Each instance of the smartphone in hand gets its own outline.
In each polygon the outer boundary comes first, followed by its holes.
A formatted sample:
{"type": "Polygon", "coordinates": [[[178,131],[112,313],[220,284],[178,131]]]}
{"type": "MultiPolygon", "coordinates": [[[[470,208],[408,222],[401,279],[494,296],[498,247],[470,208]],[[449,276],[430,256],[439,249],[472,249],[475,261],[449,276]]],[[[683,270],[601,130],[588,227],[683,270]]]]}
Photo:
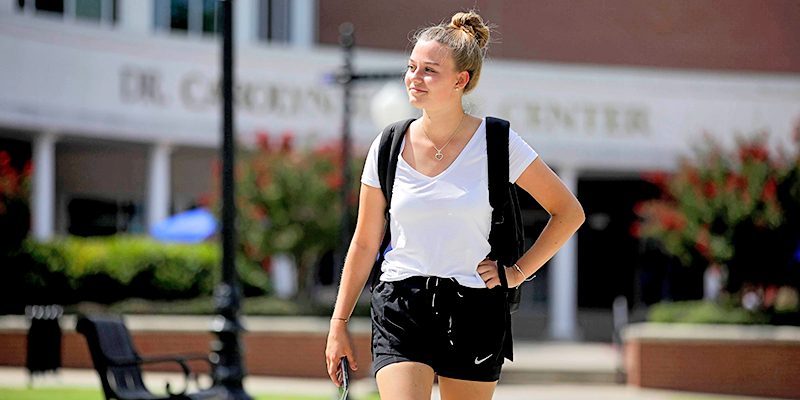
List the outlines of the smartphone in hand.
{"type": "Polygon", "coordinates": [[[340,395],[340,400],[347,400],[348,396],[349,388],[349,372],[350,368],[348,360],[346,356],[341,358],[340,367],[340,372],[342,379],[342,385],[339,389],[340,395]]]}

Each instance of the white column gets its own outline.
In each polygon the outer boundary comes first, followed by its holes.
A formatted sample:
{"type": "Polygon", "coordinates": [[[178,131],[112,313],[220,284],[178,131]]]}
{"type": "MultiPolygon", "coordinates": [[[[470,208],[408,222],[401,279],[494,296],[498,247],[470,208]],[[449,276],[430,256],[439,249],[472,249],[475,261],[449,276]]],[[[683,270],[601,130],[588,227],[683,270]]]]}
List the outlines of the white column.
{"type": "Polygon", "coordinates": [[[76,9],[77,7],[76,0],[64,0],[63,4],[64,12],[64,20],[70,22],[74,22],[76,18],[76,9]]]}
{"type": "MultiPolygon", "coordinates": [[[[558,340],[572,341],[578,339],[577,322],[577,235],[573,235],[559,250],[553,258],[549,272],[549,332],[551,339],[558,340]]],[[[558,176],[571,192],[577,196],[578,170],[573,167],[558,168],[558,176]]]]}
{"type": "Polygon", "coordinates": [[[202,36],[203,32],[203,0],[188,0],[188,34],[195,36],[202,36]]]}
{"type": "Polygon", "coordinates": [[[233,27],[235,38],[234,42],[237,46],[245,44],[250,44],[256,40],[258,13],[257,1],[252,0],[238,0],[233,3],[233,27]]]}
{"type": "Polygon", "coordinates": [[[148,34],[153,32],[155,24],[155,1],[127,0],[118,0],[118,11],[119,25],[121,29],[139,34],[148,34]]]}
{"type": "Polygon", "coordinates": [[[56,135],[50,132],[42,132],[36,136],[33,142],[32,156],[33,162],[32,213],[33,236],[36,240],[45,241],[52,239],[54,233],[55,211],[55,151],[56,135]]]}
{"type": "Polygon", "coordinates": [[[159,143],[152,146],[149,156],[148,181],[148,194],[145,215],[146,213],[148,231],[153,225],[169,216],[169,207],[171,195],[170,191],[171,179],[171,146],[166,143],[159,143]]]}
{"type": "Polygon", "coordinates": [[[14,12],[16,10],[18,10],[18,4],[17,1],[7,0],[0,0],[0,14],[10,14],[14,12]]]}
{"type": "Polygon", "coordinates": [[[100,21],[102,26],[108,28],[112,28],[114,24],[113,23],[113,0],[101,0],[101,17],[100,21]]]}
{"type": "Polygon", "coordinates": [[[290,39],[293,46],[304,48],[310,48],[314,46],[316,42],[317,26],[317,0],[295,0],[290,3],[290,39]]]}

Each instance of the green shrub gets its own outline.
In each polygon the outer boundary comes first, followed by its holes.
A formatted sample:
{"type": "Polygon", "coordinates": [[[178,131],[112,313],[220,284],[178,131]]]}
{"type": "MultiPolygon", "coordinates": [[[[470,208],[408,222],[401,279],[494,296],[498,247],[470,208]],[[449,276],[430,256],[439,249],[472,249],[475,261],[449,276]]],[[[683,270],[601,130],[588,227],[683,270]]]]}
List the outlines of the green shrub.
{"type": "Polygon", "coordinates": [[[647,321],[652,322],[685,323],[724,324],[769,324],[769,316],[764,313],[751,311],[725,303],[719,303],[704,301],[681,301],[679,302],[663,302],[652,305],[648,310],[647,321]]]}
{"type": "MultiPolygon", "coordinates": [[[[107,237],[61,237],[49,242],[41,243],[28,239],[16,250],[6,255],[2,261],[4,272],[20,285],[22,294],[8,299],[18,312],[20,305],[49,303],[72,304],[82,301],[91,301],[108,304],[130,297],[138,297],[154,299],[183,299],[211,295],[221,276],[221,250],[218,243],[184,244],[158,242],[150,238],[141,236],[116,235],[107,237]]],[[[236,264],[247,295],[260,295],[268,292],[268,278],[264,270],[240,258],[236,264]]]]}

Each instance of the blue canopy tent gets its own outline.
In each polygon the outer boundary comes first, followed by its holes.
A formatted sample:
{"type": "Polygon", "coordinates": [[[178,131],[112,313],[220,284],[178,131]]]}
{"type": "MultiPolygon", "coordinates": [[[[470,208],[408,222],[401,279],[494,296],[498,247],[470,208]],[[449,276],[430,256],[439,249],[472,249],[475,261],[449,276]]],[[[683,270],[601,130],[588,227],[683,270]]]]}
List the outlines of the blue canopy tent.
{"type": "Polygon", "coordinates": [[[217,224],[211,212],[206,208],[198,208],[180,213],[159,222],[150,229],[150,235],[156,239],[163,241],[171,241],[197,243],[206,240],[217,232],[217,224]]]}

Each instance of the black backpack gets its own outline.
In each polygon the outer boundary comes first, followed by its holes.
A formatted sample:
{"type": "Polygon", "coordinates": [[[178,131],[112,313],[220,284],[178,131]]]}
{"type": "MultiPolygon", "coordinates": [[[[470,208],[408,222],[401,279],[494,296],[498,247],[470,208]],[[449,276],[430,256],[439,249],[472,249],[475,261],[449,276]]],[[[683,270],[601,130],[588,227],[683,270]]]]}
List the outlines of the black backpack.
{"type": "MultiPolygon", "coordinates": [[[[489,241],[491,248],[489,259],[498,261],[498,266],[512,266],[525,253],[523,225],[516,186],[508,181],[509,173],[508,165],[509,155],[509,147],[508,140],[510,123],[505,120],[486,116],[486,130],[490,204],[493,210],[489,241]]],[[[381,187],[387,202],[385,213],[386,222],[383,239],[378,257],[374,264],[370,277],[370,292],[378,281],[385,252],[390,243],[390,209],[392,191],[400,149],[405,133],[410,125],[416,119],[409,119],[391,124],[383,130],[379,147],[378,162],[378,173],[381,187]]],[[[520,286],[509,289],[504,267],[498,269],[502,287],[507,291],[510,314],[518,310],[521,296],[520,286]]]]}

